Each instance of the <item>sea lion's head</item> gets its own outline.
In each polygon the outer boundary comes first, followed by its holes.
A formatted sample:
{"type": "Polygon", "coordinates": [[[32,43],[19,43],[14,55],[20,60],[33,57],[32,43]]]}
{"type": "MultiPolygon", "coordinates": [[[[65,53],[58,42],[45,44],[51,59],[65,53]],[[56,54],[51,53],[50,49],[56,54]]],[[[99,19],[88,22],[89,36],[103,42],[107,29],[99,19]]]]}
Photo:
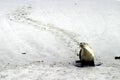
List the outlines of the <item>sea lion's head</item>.
{"type": "Polygon", "coordinates": [[[82,48],[86,47],[87,45],[88,47],[88,43],[84,42],[81,42],[79,46],[82,48]]]}

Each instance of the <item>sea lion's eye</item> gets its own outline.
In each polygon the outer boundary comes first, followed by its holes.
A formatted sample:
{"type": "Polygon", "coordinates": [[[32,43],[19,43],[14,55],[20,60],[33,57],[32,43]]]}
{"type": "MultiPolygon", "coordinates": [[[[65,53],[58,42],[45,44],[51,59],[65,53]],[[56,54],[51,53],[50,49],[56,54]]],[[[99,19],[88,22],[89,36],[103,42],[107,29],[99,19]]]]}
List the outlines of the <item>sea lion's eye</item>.
{"type": "Polygon", "coordinates": [[[82,45],[82,43],[79,44],[82,45]]]}
{"type": "Polygon", "coordinates": [[[87,44],[85,43],[84,41],[83,45],[87,44]]]}

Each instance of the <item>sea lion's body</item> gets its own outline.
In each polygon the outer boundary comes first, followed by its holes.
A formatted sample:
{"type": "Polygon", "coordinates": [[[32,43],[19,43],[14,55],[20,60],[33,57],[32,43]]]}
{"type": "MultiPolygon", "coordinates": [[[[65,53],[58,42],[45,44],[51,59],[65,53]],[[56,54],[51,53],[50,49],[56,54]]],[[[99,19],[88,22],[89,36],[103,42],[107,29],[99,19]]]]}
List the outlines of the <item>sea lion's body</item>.
{"type": "Polygon", "coordinates": [[[80,43],[81,51],[80,49],[79,56],[80,62],[82,67],[85,66],[95,66],[94,61],[94,52],[92,48],[86,43],[80,43]]]}

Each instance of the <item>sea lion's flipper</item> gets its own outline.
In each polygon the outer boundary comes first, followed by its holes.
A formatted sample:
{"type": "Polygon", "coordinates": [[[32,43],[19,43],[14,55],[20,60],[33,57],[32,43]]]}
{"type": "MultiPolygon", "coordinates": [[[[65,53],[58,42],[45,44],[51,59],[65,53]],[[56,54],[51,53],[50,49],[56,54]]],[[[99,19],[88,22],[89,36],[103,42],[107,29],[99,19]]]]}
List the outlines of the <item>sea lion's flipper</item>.
{"type": "Polygon", "coordinates": [[[97,63],[99,64],[95,64],[95,66],[100,66],[104,63],[97,63]]]}
{"type": "Polygon", "coordinates": [[[79,60],[74,61],[77,63],[81,63],[81,61],[79,60]]]}

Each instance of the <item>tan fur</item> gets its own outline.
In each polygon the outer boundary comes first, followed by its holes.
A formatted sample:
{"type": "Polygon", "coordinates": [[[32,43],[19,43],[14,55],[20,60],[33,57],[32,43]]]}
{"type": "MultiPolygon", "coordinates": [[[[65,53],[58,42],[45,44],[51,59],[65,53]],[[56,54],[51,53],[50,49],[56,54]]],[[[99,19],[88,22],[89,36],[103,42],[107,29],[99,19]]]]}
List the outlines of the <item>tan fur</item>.
{"type": "Polygon", "coordinates": [[[86,43],[82,43],[80,44],[81,50],[81,60],[90,61],[94,59],[94,52],[92,48],[86,43]]]}

